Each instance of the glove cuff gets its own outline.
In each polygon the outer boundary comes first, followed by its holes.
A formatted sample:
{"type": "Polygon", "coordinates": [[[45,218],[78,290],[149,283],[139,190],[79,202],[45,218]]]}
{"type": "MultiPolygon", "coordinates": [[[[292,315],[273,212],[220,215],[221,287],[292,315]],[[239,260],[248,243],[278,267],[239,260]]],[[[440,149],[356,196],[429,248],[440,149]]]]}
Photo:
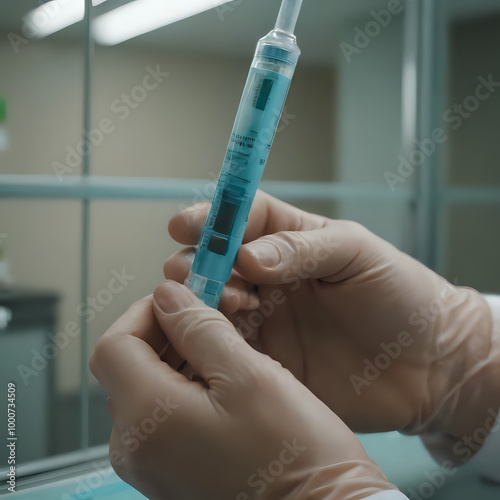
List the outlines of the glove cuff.
{"type": "Polygon", "coordinates": [[[341,500],[361,500],[383,492],[392,491],[398,492],[397,488],[389,482],[375,462],[369,459],[365,461],[355,460],[319,467],[301,472],[301,477],[295,477],[294,481],[297,487],[287,491],[288,494],[280,497],[286,500],[314,500],[318,499],[341,500]]]}
{"type": "Polygon", "coordinates": [[[412,430],[422,434],[422,440],[439,464],[448,459],[456,466],[462,465],[482,447],[494,424],[500,408],[500,311],[492,310],[487,300],[473,289],[461,288],[459,298],[445,315],[441,325],[442,330],[438,336],[439,342],[437,354],[429,383],[439,385],[446,382],[446,390],[432,392],[437,395],[441,391],[441,401],[434,401],[432,416],[412,430]]]}

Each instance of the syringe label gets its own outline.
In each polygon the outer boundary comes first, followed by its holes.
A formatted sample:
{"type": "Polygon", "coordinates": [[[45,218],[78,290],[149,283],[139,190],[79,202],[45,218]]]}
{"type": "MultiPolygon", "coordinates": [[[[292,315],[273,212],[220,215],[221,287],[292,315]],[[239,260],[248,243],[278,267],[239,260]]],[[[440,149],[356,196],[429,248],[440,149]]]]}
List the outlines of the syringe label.
{"type": "Polygon", "coordinates": [[[208,250],[219,255],[226,255],[227,249],[229,243],[228,239],[220,237],[216,235],[212,235],[207,246],[208,250]]]}
{"type": "Polygon", "coordinates": [[[256,73],[253,80],[252,85],[252,90],[250,93],[252,108],[255,108],[260,90],[262,83],[264,79],[264,75],[257,73],[256,73]]]}
{"type": "MultiPolygon", "coordinates": [[[[228,161],[236,166],[240,166],[245,167],[248,163],[250,158],[250,154],[246,154],[239,150],[229,148],[226,157],[226,161],[228,161]]],[[[242,143],[236,143],[235,141],[232,143],[238,146],[243,147],[242,143]]],[[[250,150],[253,146],[247,146],[250,150]]]]}
{"type": "Polygon", "coordinates": [[[251,205],[255,195],[274,136],[278,121],[290,83],[290,79],[281,74],[252,66],[240,104],[209,215],[205,224],[192,267],[192,272],[214,282],[221,283],[229,279],[233,263],[244,234],[251,205]]]}
{"type": "Polygon", "coordinates": [[[236,213],[238,209],[238,205],[227,201],[223,199],[220,204],[214,224],[213,229],[215,232],[226,235],[230,234],[236,213]]]}
{"type": "Polygon", "coordinates": [[[267,104],[268,100],[274,81],[270,79],[264,79],[261,86],[255,106],[255,108],[264,111],[267,104]]]}
{"type": "Polygon", "coordinates": [[[267,78],[261,73],[256,73],[254,78],[253,85],[253,89],[250,94],[252,97],[252,107],[259,110],[264,111],[269,98],[269,97],[274,81],[273,79],[267,78]]]}

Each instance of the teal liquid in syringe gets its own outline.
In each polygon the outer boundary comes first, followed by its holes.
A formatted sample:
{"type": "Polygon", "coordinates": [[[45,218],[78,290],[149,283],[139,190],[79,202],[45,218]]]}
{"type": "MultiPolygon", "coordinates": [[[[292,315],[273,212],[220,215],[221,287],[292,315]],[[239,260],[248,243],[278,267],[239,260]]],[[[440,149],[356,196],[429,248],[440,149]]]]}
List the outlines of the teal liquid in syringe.
{"type": "Polygon", "coordinates": [[[209,306],[216,308],[225,283],[229,279],[236,255],[242,241],[251,207],[273,142],[300,52],[293,35],[293,31],[302,0],[283,1],[276,28],[259,41],[243,93],[211,207],[200,237],[195,256],[186,284],[195,294],[209,306]]]}

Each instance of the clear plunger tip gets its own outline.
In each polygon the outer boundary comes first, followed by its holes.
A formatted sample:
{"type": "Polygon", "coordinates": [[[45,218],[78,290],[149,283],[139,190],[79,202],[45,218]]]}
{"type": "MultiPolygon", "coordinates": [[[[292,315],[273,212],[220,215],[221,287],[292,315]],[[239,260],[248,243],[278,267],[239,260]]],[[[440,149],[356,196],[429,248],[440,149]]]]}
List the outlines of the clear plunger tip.
{"type": "Polygon", "coordinates": [[[281,30],[288,33],[293,34],[294,32],[302,4],[303,0],[283,0],[281,6],[276,24],[275,29],[281,30]]]}

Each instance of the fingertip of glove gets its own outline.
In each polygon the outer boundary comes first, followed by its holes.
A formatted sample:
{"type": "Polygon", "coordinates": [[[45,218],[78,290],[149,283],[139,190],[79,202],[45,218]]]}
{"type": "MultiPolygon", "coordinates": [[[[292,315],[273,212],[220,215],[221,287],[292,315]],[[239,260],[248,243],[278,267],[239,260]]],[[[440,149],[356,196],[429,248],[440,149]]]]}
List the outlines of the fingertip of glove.
{"type": "Polygon", "coordinates": [[[153,294],[153,300],[157,307],[165,314],[173,314],[179,312],[192,306],[197,298],[183,285],[172,280],[167,280],[156,288],[153,294]]]}
{"type": "Polygon", "coordinates": [[[279,248],[274,243],[266,241],[255,241],[245,245],[245,251],[259,266],[272,269],[280,265],[282,261],[282,256],[279,248]]]}

